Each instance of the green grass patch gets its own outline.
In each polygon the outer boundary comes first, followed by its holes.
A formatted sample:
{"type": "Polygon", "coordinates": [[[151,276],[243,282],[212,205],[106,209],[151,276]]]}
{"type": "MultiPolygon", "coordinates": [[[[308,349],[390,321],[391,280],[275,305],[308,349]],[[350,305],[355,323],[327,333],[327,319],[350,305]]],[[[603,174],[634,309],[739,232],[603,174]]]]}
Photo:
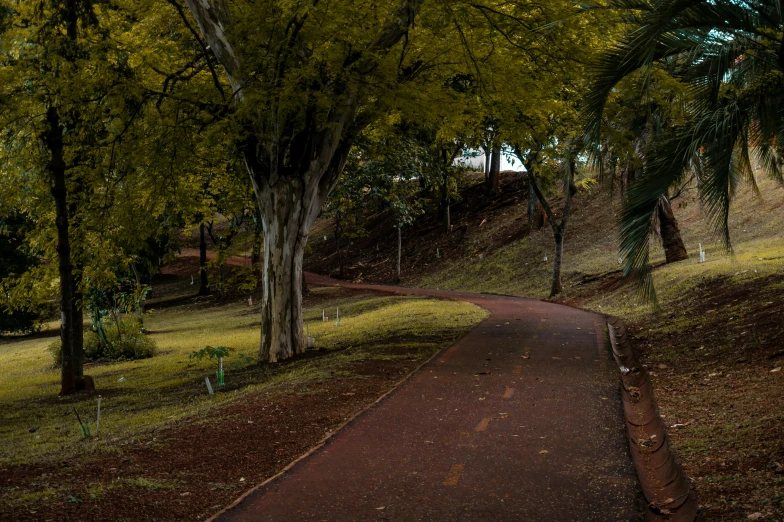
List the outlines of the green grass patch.
{"type": "Polygon", "coordinates": [[[316,347],[327,350],[315,356],[272,366],[247,365],[238,355],[256,361],[259,338],[259,312],[248,308],[244,302],[208,307],[192,304],[150,312],[144,323],[158,347],[158,353],[150,359],[85,365],[85,373],[92,376],[102,397],[100,430],[97,435],[83,440],[72,407],[76,407],[84,422],[90,422],[95,432],[97,396],[77,396],[58,400],[59,371],[53,368],[47,348],[51,337],[2,342],[0,349],[3,370],[0,374],[0,407],[4,413],[0,431],[0,465],[11,465],[51,459],[66,459],[74,455],[100,451],[120,451],[121,445],[150,430],[186,417],[203,415],[212,409],[262,389],[351,374],[350,363],[397,357],[396,350],[411,352],[412,345],[424,357],[447,345],[486,315],[483,310],[471,304],[414,297],[339,296],[339,291],[331,289],[312,289],[322,302],[304,311],[310,335],[316,338],[316,347]],[[190,353],[208,346],[230,346],[234,351],[225,361],[226,387],[210,398],[203,379],[208,376],[216,388],[216,361],[188,359],[190,353]],[[330,323],[321,322],[322,309],[330,309],[330,323]],[[334,326],[334,311],[340,307],[341,327],[334,326]]]}

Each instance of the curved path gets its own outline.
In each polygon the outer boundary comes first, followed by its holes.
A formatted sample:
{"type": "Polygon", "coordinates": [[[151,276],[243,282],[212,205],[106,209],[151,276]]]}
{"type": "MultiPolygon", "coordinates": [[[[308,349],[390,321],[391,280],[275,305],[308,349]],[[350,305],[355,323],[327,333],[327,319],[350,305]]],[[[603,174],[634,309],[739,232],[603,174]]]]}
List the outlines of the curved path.
{"type": "Polygon", "coordinates": [[[416,294],[469,301],[487,309],[491,315],[449,348],[441,352],[384,399],[351,421],[322,447],[294,465],[288,472],[257,489],[217,518],[221,521],[348,521],[385,520],[408,521],[596,521],[637,520],[638,486],[629,458],[619,397],[618,377],[604,343],[602,317],[568,307],[527,299],[432,290],[350,284],[308,274],[309,283],[402,294],[416,294]]]}

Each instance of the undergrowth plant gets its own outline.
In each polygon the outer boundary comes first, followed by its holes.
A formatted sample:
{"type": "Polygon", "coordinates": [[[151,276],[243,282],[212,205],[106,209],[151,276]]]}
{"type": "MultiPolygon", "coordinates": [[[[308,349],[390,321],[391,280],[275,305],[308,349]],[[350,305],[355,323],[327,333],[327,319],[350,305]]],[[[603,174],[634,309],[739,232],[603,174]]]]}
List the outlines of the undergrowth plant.
{"type": "MultiPolygon", "coordinates": [[[[86,361],[107,360],[119,361],[124,360],[137,360],[152,357],[157,352],[157,345],[152,338],[141,331],[137,322],[131,318],[121,319],[118,323],[108,324],[110,320],[105,318],[100,321],[101,328],[94,331],[85,332],[84,343],[84,353],[86,361]]],[[[57,339],[49,345],[49,351],[56,366],[61,365],[61,340],[57,339]]]]}

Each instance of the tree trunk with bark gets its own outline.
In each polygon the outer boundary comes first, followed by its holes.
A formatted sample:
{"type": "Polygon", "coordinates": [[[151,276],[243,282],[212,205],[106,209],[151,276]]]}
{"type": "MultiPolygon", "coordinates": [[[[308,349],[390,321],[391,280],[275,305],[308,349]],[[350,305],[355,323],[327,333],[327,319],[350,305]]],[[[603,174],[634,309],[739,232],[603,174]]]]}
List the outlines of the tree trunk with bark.
{"type": "Polygon", "coordinates": [[[535,192],[529,182],[529,186],[527,202],[527,215],[529,232],[541,229],[543,225],[543,221],[537,197],[535,192]]]}
{"type": "Polygon", "coordinates": [[[556,220],[555,216],[547,200],[539,188],[532,170],[527,171],[530,185],[536,195],[550,222],[553,232],[555,247],[553,263],[553,274],[550,297],[553,297],[561,293],[562,289],[561,275],[563,258],[564,241],[568,220],[570,215],[573,197],[577,190],[573,183],[574,175],[576,164],[574,158],[578,151],[572,151],[567,166],[568,170],[564,185],[564,189],[566,198],[560,222],[556,220]]]}
{"type": "Polygon", "coordinates": [[[61,340],[61,384],[60,397],[76,393],[76,363],[73,352],[74,340],[74,286],[69,229],[69,217],[67,197],[66,168],[63,154],[64,147],[62,134],[63,130],[57,108],[50,107],[47,112],[47,130],[42,138],[51,156],[48,167],[52,182],[51,193],[55,203],[57,237],[58,269],[60,282],[61,340]]]}
{"type": "Polygon", "coordinates": [[[305,195],[314,188],[305,186],[299,178],[281,180],[273,186],[268,185],[257,191],[264,228],[264,240],[262,270],[263,281],[261,338],[260,343],[260,359],[273,363],[304,352],[302,306],[302,268],[305,246],[312,222],[309,217],[314,206],[321,207],[305,195]]]}
{"type": "Polygon", "coordinates": [[[562,292],[562,280],[561,273],[563,257],[563,251],[565,231],[561,225],[553,225],[553,231],[555,246],[553,265],[553,272],[550,297],[558,295],[562,292]]]}
{"type": "Polygon", "coordinates": [[[492,149],[491,156],[490,170],[489,171],[487,188],[492,191],[498,189],[500,182],[501,154],[501,149],[500,145],[494,145],[492,149]]]}
{"type": "Polygon", "coordinates": [[[485,183],[488,183],[489,179],[490,170],[491,154],[491,149],[488,144],[483,150],[485,158],[484,172],[485,178],[485,183]]]}
{"type": "Polygon", "coordinates": [[[199,226],[199,272],[200,284],[198,294],[200,296],[208,295],[210,292],[207,268],[207,247],[205,225],[202,221],[199,226]]]}
{"type": "Polygon", "coordinates": [[[449,178],[448,171],[445,169],[442,175],[441,194],[441,202],[440,206],[442,221],[444,228],[444,233],[447,234],[451,231],[451,211],[450,207],[451,205],[449,193],[449,178]]]}
{"type": "Polygon", "coordinates": [[[688,259],[688,253],[682,239],[677,221],[673,212],[668,193],[665,193],[660,199],[658,207],[658,217],[662,242],[665,253],[666,263],[671,263],[683,260],[688,259]]]}
{"type": "Polygon", "coordinates": [[[400,284],[401,280],[401,269],[402,247],[402,228],[399,224],[397,227],[397,242],[398,250],[397,254],[396,273],[396,283],[400,284]]]}

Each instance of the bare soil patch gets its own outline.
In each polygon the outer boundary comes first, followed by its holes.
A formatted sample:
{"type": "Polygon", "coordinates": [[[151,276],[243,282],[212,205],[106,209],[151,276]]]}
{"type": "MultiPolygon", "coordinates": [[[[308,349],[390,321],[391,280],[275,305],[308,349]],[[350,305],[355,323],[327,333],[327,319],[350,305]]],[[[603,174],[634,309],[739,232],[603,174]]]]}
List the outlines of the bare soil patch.
{"type": "Polygon", "coordinates": [[[105,521],[141,520],[197,520],[205,518],[229,504],[245,490],[275,474],[355,413],[370,404],[415,367],[421,354],[414,352],[409,359],[375,360],[349,364],[338,373],[351,375],[280,388],[244,398],[214,413],[216,417],[187,419],[146,436],[128,442],[114,451],[91,456],[87,459],[0,469],[4,491],[50,484],[55,491],[37,505],[16,509],[11,505],[0,506],[0,519],[22,521],[64,520],[105,521]]]}
{"type": "Polygon", "coordinates": [[[631,324],[635,347],[640,349],[650,370],[659,407],[686,473],[690,478],[707,520],[745,520],[750,515],[761,512],[765,520],[784,520],[784,369],[783,343],[784,275],[748,281],[744,284],[728,284],[725,278],[707,279],[693,295],[683,297],[667,308],[668,314],[631,324]]]}

